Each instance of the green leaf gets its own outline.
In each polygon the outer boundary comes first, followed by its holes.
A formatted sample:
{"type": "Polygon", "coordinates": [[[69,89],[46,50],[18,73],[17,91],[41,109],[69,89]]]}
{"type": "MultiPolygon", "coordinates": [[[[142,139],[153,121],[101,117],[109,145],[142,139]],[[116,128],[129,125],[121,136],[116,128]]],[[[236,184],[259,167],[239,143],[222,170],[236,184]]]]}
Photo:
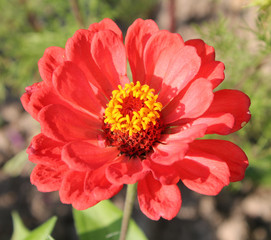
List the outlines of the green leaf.
{"type": "MultiPolygon", "coordinates": [[[[95,206],[83,211],[80,211],[73,209],[73,213],[75,222],[76,229],[79,236],[80,240],[99,239],[103,240],[118,240],[120,232],[122,217],[122,211],[118,209],[115,205],[108,200],[104,200],[95,206]]],[[[130,223],[126,240],[148,240],[144,234],[132,219],[130,223]]]]}
{"type": "Polygon", "coordinates": [[[49,240],[53,238],[50,235],[55,225],[57,218],[55,217],[53,217],[51,218],[40,226],[33,230],[24,240],[49,240]]]}
{"type": "Polygon", "coordinates": [[[30,232],[24,225],[18,213],[16,212],[12,212],[13,226],[13,234],[11,240],[19,240],[23,239],[28,236],[30,232]]]}
{"type": "Polygon", "coordinates": [[[12,214],[13,224],[14,228],[13,233],[11,240],[53,240],[53,239],[50,235],[55,225],[57,219],[58,218],[54,217],[51,218],[40,226],[35,229],[31,231],[26,228],[23,223],[17,212],[13,212],[12,214]]]}

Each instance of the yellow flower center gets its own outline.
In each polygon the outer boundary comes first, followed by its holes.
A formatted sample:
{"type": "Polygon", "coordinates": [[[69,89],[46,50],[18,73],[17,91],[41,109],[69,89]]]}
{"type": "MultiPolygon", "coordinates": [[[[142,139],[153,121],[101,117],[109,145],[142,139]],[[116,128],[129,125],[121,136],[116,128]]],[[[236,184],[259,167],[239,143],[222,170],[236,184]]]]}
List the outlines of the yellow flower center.
{"type": "Polygon", "coordinates": [[[158,95],[154,95],[154,89],[150,89],[148,85],[141,85],[138,80],[135,86],[133,82],[129,84],[125,84],[125,86],[123,89],[119,84],[118,88],[120,89],[112,91],[112,96],[105,110],[105,117],[104,122],[110,125],[110,131],[118,130],[122,132],[129,132],[129,137],[142,130],[146,130],[151,122],[154,126],[156,123],[156,119],[161,117],[159,113],[162,109],[162,105],[160,102],[156,102],[158,95]]]}

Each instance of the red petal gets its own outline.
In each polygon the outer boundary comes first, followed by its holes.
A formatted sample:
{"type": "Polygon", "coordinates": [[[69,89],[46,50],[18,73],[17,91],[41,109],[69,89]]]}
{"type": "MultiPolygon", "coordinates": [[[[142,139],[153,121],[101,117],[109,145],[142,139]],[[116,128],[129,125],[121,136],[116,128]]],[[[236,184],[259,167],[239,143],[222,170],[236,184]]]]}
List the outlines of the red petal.
{"type": "Polygon", "coordinates": [[[22,94],[21,101],[23,106],[26,111],[31,114],[31,115],[34,119],[38,120],[38,114],[42,108],[48,105],[53,104],[66,104],[59,97],[55,92],[55,90],[49,85],[44,82],[40,82],[38,83],[34,83],[33,85],[26,88],[26,93],[22,94]]]}
{"type": "Polygon", "coordinates": [[[126,68],[127,62],[126,57],[125,48],[122,42],[114,32],[110,31],[100,31],[95,34],[91,43],[91,53],[93,58],[99,69],[105,77],[106,81],[102,82],[98,81],[102,88],[108,96],[111,96],[113,90],[118,88],[118,84],[124,86],[125,84],[130,82],[126,77],[127,71],[126,73],[126,68]]]}
{"type": "Polygon", "coordinates": [[[197,140],[192,143],[191,142],[190,148],[199,152],[202,152],[203,155],[208,154],[216,156],[221,160],[226,162],[229,168],[230,172],[230,181],[233,182],[242,180],[244,177],[245,171],[248,165],[248,160],[246,154],[236,145],[228,141],[222,140],[213,140],[209,139],[211,140],[197,140]]]}
{"type": "Polygon", "coordinates": [[[26,152],[28,153],[29,160],[35,163],[37,163],[45,165],[53,166],[55,167],[59,165],[63,165],[63,163],[61,160],[61,153],[63,145],[63,143],[58,142],[51,139],[42,134],[38,134],[40,135],[36,135],[32,140],[31,143],[26,152]]]}
{"type": "Polygon", "coordinates": [[[206,131],[206,134],[218,134],[225,135],[230,134],[234,124],[234,118],[232,114],[228,113],[217,113],[215,114],[205,114],[200,117],[197,119],[191,122],[192,125],[202,124],[206,124],[208,127],[206,131]]]}
{"type": "Polygon", "coordinates": [[[85,192],[84,187],[84,185],[86,177],[86,173],[83,172],[69,171],[64,178],[60,189],[59,192],[61,202],[65,203],[66,204],[72,204],[75,209],[80,210],[84,210],[88,208],[93,206],[99,202],[99,200],[97,200],[92,196],[85,192]]]}
{"type": "Polygon", "coordinates": [[[238,130],[244,126],[250,119],[251,115],[249,111],[250,101],[249,97],[241,91],[235,90],[223,89],[225,90],[221,90],[214,93],[214,98],[213,102],[210,107],[206,112],[204,115],[206,115],[218,113],[228,113],[232,114],[235,120],[235,122],[231,132],[234,132],[238,130]]]}
{"type": "Polygon", "coordinates": [[[104,110],[103,108],[97,99],[90,85],[82,71],[74,64],[67,61],[64,63],[55,70],[53,77],[53,83],[56,89],[61,96],[73,106],[79,110],[83,108],[93,113],[101,115],[104,110]]]}
{"type": "MultiPolygon", "coordinates": [[[[196,138],[203,137],[206,131],[206,127],[203,123],[203,125],[196,125],[189,128],[179,128],[175,128],[175,133],[171,134],[162,134],[160,141],[162,142],[153,147],[154,151],[154,152],[150,157],[153,162],[164,165],[169,165],[174,164],[172,163],[182,160],[185,155],[188,149],[188,143],[193,142],[196,138]]],[[[174,131],[171,129],[169,129],[169,131],[174,131]]]]}
{"type": "Polygon", "coordinates": [[[158,164],[148,159],[145,159],[142,163],[145,169],[147,169],[151,170],[154,177],[156,179],[160,182],[165,185],[168,185],[177,184],[179,180],[179,174],[176,170],[175,166],[173,165],[164,165],[158,164]]]}
{"type": "Polygon", "coordinates": [[[138,181],[138,200],[141,211],[148,217],[153,220],[159,220],[160,217],[163,217],[165,219],[170,220],[176,216],[179,211],[181,207],[181,203],[182,203],[180,191],[176,185],[163,185],[158,181],[153,178],[150,173],[145,179],[138,181]]]}
{"type": "Polygon", "coordinates": [[[137,157],[130,158],[125,156],[126,155],[123,155],[117,159],[115,163],[110,164],[106,170],[106,176],[110,182],[114,183],[115,184],[133,184],[144,177],[146,173],[143,168],[141,159],[137,157]]]}
{"type": "Polygon", "coordinates": [[[96,32],[104,30],[110,30],[114,32],[120,39],[122,42],[123,40],[122,33],[118,26],[117,25],[114,21],[108,18],[106,18],[104,19],[98,23],[94,23],[89,26],[88,30],[92,32],[96,32]]]}
{"type": "MultiPolygon", "coordinates": [[[[146,82],[150,87],[155,89],[157,94],[160,90],[162,82],[166,75],[169,69],[171,69],[171,64],[173,64],[172,59],[178,54],[179,50],[183,48],[184,44],[183,40],[179,34],[174,34],[164,30],[155,33],[150,37],[145,47],[144,54],[144,60],[146,75],[146,82]]],[[[179,63],[179,66],[181,69],[183,64],[179,63]]]]}
{"type": "Polygon", "coordinates": [[[133,77],[133,81],[136,82],[138,81],[142,83],[140,84],[145,84],[145,71],[143,59],[143,53],[147,42],[153,33],[157,32],[159,29],[156,23],[152,20],[146,20],[138,19],[134,21],[134,23],[128,28],[127,33],[125,39],[125,44],[128,58],[131,70],[133,77]]]}
{"type": "Polygon", "coordinates": [[[181,141],[184,143],[189,143],[193,141],[197,138],[203,137],[204,136],[206,131],[207,125],[203,124],[195,125],[188,124],[186,125],[182,125],[182,126],[170,128],[165,131],[166,134],[162,134],[160,141],[164,143],[166,143],[176,141],[181,141]]]}
{"type": "Polygon", "coordinates": [[[58,47],[50,47],[45,50],[43,57],[39,60],[38,65],[41,78],[49,83],[52,81],[52,75],[54,71],[60,64],[64,62],[65,52],[66,51],[62,48],[58,47]]]}
{"type": "Polygon", "coordinates": [[[113,184],[107,180],[106,176],[105,175],[105,168],[103,167],[93,171],[89,171],[86,176],[85,183],[85,192],[89,194],[98,201],[108,199],[112,197],[118,193],[121,189],[123,185],[117,184],[113,184]]]}
{"type": "Polygon", "coordinates": [[[172,140],[174,141],[172,141],[168,140],[166,144],[163,143],[157,144],[158,145],[153,147],[154,153],[150,156],[151,160],[155,162],[156,163],[166,165],[171,165],[175,162],[180,160],[183,159],[189,147],[188,148],[188,144],[181,141],[172,140]]]}
{"type": "Polygon", "coordinates": [[[210,81],[212,83],[213,89],[215,88],[224,80],[225,76],[224,72],[225,68],[224,63],[217,61],[213,61],[211,62],[202,64],[202,65],[196,77],[203,77],[210,81]]]}
{"type": "Polygon", "coordinates": [[[40,164],[36,165],[32,172],[30,177],[31,183],[35,185],[39,191],[44,192],[48,192],[55,191],[59,190],[62,182],[65,175],[68,170],[67,166],[63,164],[63,165],[57,167],[52,167],[40,164]]]}
{"type": "Polygon", "coordinates": [[[214,48],[206,44],[202,40],[198,39],[194,39],[185,42],[185,45],[192,46],[196,48],[197,52],[201,59],[201,67],[196,77],[194,78],[198,78],[202,77],[205,78],[211,82],[213,86],[213,88],[217,87],[224,79],[225,75],[224,74],[224,70],[225,68],[223,63],[218,61],[215,61],[215,53],[214,48]]]}
{"type": "Polygon", "coordinates": [[[199,39],[193,39],[186,41],[185,44],[186,45],[192,46],[196,48],[197,52],[197,53],[203,60],[204,61],[208,62],[216,60],[215,59],[215,51],[213,47],[206,44],[203,40],[199,39]]]}
{"type": "Polygon", "coordinates": [[[105,94],[101,87],[100,82],[102,84],[107,82],[107,80],[94,61],[92,57],[91,50],[91,43],[93,39],[94,33],[87,30],[81,30],[76,31],[73,37],[68,40],[65,47],[66,53],[66,59],[71,61],[79,67],[84,74],[86,78],[89,82],[92,88],[100,102],[105,108],[107,101],[104,96],[105,94]]]}
{"type": "Polygon", "coordinates": [[[78,171],[87,171],[96,169],[102,166],[106,163],[111,161],[115,159],[119,153],[118,149],[114,147],[102,147],[88,143],[89,142],[72,142],[64,146],[62,153],[62,157],[63,161],[65,161],[70,168],[71,169],[78,171]]]}
{"type": "Polygon", "coordinates": [[[80,140],[97,139],[100,133],[98,129],[101,129],[101,121],[77,111],[70,109],[60,105],[49,105],[41,110],[39,114],[39,121],[41,125],[41,132],[47,136],[57,141],[69,141],[80,140]]]}
{"type": "Polygon", "coordinates": [[[87,30],[78,30],[71,39],[68,40],[65,48],[66,50],[66,58],[78,66],[82,71],[87,79],[91,84],[92,89],[97,95],[103,106],[106,106],[104,95],[109,99],[113,90],[117,89],[117,85],[121,84],[122,86],[129,81],[126,76],[126,61],[125,48],[121,40],[115,33],[110,30],[105,30],[96,32],[92,32],[87,30]]]}
{"type": "Polygon", "coordinates": [[[194,118],[199,116],[203,114],[209,107],[212,102],[213,98],[212,85],[207,80],[203,79],[198,79],[191,84],[187,89],[185,89],[176,97],[162,110],[162,114],[165,116],[164,120],[165,124],[170,123],[182,118],[194,118]]]}
{"type": "MultiPolygon", "coordinates": [[[[191,82],[197,73],[200,67],[201,62],[194,48],[189,46],[185,46],[174,55],[170,57],[171,61],[167,69],[164,77],[162,83],[161,91],[159,94],[158,101],[162,103],[164,107],[176,96],[180,93],[180,91],[186,87],[189,82],[191,82]]],[[[168,64],[167,62],[163,64],[168,64]]]]}
{"type": "Polygon", "coordinates": [[[223,187],[229,184],[229,180],[230,174],[229,169],[227,165],[224,161],[221,161],[218,157],[200,152],[190,149],[186,156],[184,160],[178,162],[178,170],[182,181],[187,187],[196,192],[207,195],[215,195],[219,193],[223,187]]]}

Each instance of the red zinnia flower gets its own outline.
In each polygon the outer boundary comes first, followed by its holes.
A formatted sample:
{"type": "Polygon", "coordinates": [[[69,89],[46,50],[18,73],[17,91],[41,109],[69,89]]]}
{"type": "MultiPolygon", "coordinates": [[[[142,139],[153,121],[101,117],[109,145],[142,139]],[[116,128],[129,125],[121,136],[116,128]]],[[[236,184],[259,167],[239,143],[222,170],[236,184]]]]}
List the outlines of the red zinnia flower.
{"type": "Polygon", "coordinates": [[[184,42],[180,35],[159,29],[154,21],[138,19],[128,29],[124,45],[121,31],[111,19],[105,19],[99,23],[91,24],[88,30],[79,30],[67,42],[65,49],[57,47],[48,48],[39,62],[39,70],[43,81],[26,88],[26,92],[21,98],[24,108],[41,124],[41,134],[34,137],[27,151],[31,161],[37,164],[31,175],[31,181],[39,190],[44,192],[59,191],[60,198],[63,203],[71,204],[78,210],[89,208],[102,200],[107,199],[118,193],[124,184],[138,183],[137,189],[140,208],[149,218],[156,220],[160,218],[171,219],[176,216],[181,206],[181,195],[177,184],[180,179],[188,188],[202,194],[215,195],[230,182],[241,180],[248,165],[247,157],[239,147],[230,142],[222,140],[195,140],[207,134],[218,134],[225,135],[238,130],[250,120],[249,108],[250,100],[244,93],[236,90],[226,90],[212,91],[224,80],[224,64],[215,60],[215,50],[200,40],[192,40],[184,42]],[[131,83],[127,76],[127,57],[129,62],[133,79],[131,83]]]}

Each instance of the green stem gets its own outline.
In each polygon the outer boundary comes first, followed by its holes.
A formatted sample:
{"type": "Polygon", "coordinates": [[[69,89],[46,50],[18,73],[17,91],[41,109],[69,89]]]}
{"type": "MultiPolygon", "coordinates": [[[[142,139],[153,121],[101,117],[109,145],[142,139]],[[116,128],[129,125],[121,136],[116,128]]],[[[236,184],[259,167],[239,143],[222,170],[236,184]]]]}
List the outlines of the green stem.
{"type": "Polygon", "coordinates": [[[132,211],[136,194],[137,184],[128,184],[127,187],[126,197],[124,209],[122,221],[120,236],[119,240],[125,240],[126,238],[127,232],[132,211]]]}

